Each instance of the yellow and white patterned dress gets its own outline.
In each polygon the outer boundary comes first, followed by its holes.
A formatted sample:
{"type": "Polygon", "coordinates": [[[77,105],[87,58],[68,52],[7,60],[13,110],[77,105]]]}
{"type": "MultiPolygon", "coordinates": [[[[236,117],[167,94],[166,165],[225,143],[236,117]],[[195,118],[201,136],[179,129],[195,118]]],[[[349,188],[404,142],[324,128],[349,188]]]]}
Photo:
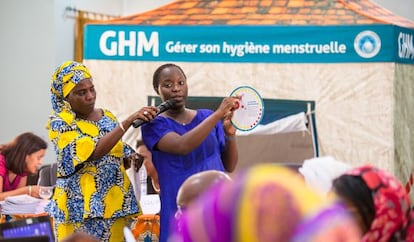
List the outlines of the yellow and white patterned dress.
{"type": "MultiPolygon", "coordinates": [[[[80,228],[94,234],[99,238],[111,241],[111,237],[117,241],[124,238],[104,231],[106,226],[113,226],[115,221],[119,218],[128,218],[141,212],[134,195],[132,186],[123,166],[122,159],[131,154],[132,150],[128,145],[119,140],[110,152],[98,160],[86,161],[90,157],[101,137],[108,133],[117,126],[117,121],[114,115],[108,110],[102,110],[104,116],[98,121],[93,121],[78,119],[69,111],[63,111],[56,115],[51,117],[48,126],[50,139],[55,146],[58,164],[57,182],[53,198],[47,209],[49,213],[53,218],[58,238],[62,238],[72,233],[80,228]]],[[[115,223],[123,227],[126,221],[115,223]]]]}

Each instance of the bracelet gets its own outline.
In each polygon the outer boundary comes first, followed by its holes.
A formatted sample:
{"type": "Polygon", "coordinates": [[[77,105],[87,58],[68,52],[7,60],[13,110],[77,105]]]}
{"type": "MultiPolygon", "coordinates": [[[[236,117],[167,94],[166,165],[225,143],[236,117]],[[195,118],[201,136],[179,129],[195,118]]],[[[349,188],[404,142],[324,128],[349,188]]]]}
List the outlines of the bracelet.
{"type": "Polygon", "coordinates": [[[125,129],[121,121],[120,123],[119,121],[119,126],[120,128],[123,132],[124,134],[126,130],[125,129]]]}
{"type": "Polygon", "coordinates": [[[28,186],[29,192],[29,196],[31,196],[32,192],[32,186],[28,186]]]}
{"type": "Polygon", "coordinates": [[[232,136],[225,136],[225,140],[227,141],[231,141],[235,139],[235,135],[230,135],[232,136]]]}

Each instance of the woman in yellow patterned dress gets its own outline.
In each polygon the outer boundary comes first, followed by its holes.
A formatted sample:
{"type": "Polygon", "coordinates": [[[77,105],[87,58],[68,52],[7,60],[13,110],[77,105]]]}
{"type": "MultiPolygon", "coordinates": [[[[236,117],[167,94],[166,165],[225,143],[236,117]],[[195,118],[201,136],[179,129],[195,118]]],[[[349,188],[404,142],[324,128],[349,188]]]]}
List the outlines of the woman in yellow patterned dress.
{"type": "Polygon", "coordinates": [[[123,226],[129,226],[132,216],[140,214],[141,210],[133,192],[132,186],[126,174],[122,159],[129,159],[136,155],[132,148],[120,140],[124,133],[131,125],[134,120],[139,119],[149,122],[157,115],[158,109],[154,107],[144,107],[135,112],[122,122],[118,122],[116,118],[110,111],[105,109],[95,108],[96,93],[89,70],[83,64],[72,61],[67,61],[57,68],[51,79],[51,99],[53,111],[48,122],[49,137],[55,147],[58,165],[56,188],[52,199],[47,209],[54,221],[56,237],[58,242],[77,231],[82,231],[95,237],[101,241],[124,241],[123,226]]]}

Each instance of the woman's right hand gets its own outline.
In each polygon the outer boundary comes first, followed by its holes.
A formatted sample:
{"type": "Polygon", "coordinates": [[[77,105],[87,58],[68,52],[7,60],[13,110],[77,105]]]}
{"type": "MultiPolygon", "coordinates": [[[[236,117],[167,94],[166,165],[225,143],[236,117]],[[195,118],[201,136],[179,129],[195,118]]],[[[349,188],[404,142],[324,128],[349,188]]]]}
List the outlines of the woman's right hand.
{"type": "Polygon", "coordinates": [[[230,96],[232,97],[227,97],[223,99],[220,105],[216,111],[221,113],[221,117],[224,118],[230,115],[231,116],[233,112],[233,111],[237,109],[240,98],[241,97],[235,96],[230,96]]]}
{"type": "Polygon", "coordinates": [[[129,125],[133,122],[138,119],[142,120],[145,122],[149,122],[156,117],[159,111],[160,110],[156,107],[150,106],[145,106],[147,107],[143,107],[131,115],[128,119],[129,125]]]}
{"type": "Polygon", "coordinates": [[[33,197],[40,198],[39,193],[39,186],[35,185],[31,185],[27,187],[28,191],[27,194],[33,197]]]}

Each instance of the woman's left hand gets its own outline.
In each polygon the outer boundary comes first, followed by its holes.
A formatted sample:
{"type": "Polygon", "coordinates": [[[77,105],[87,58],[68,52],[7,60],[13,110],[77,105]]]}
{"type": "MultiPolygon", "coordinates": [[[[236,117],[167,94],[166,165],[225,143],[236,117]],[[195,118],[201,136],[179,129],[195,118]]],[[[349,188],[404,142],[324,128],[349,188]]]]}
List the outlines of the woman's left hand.
{"type": "Polygon", "coordinates": [[[231,122],[232,116],[233,118],[234,111],[233,109],[233,111],[229,111],[225,116],[223,120],[223,125],[224,131],[226,136],[234,136],[236,132],[236,129],[231,122]]]}

